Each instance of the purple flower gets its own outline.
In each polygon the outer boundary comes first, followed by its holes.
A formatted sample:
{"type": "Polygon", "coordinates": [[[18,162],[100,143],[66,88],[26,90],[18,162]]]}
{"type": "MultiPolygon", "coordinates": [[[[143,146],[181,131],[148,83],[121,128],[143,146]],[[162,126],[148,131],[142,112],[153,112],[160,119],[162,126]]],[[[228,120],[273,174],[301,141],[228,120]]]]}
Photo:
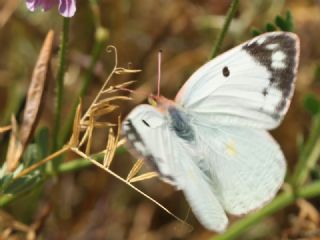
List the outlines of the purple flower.
{"type": "Polygon", "coordinates": [[[53,7],[54,5],[58,4],[59,6],[59,11],[62,16],[67,17],[71,17],[75,14],[76,8],[76,0],[26,0],[26,4],[28,9],[31,11],[35,11],[36,8],[41,8],[45,11],[46,11],[53,7]]]}

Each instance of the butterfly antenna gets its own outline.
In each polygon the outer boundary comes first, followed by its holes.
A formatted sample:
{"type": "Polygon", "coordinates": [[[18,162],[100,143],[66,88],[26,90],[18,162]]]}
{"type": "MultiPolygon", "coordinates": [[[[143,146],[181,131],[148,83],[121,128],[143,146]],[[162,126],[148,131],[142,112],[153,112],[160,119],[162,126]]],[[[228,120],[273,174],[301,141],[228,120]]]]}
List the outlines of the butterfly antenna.
{"type": "Polygon", "coordinates": [[[158,53],[158,74],[157,89],[157,97],[161,96],[160,95],[160,89],[161,73],[161,64],[162,54],[162,50],[159,50],[158,53]]]}

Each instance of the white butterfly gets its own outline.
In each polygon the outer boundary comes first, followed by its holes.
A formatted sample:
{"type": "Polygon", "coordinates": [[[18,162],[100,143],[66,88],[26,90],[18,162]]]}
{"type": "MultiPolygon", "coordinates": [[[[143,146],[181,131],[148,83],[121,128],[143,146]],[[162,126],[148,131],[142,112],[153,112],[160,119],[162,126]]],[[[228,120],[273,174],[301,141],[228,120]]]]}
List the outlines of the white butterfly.
{"type": "Polygon", "coordinates": [[[161,96],[152,98],[157,102],[156,107],[144,104],[136,107],[128,116],[124,122],[122,132],[126,136],[129,149],[137,156],[142,157],[158,171],[162,179],[182,190],[198,220],[208,229],[220,232],[225,230],[228,222],[226,214],[239,215],[244,214],[261,207],[271,200],[276,194],[283,182],[286,170],[285,158],[278,144],[266,130],[274,129],[279,125],[288,109],[293,93],[299,58],[299,39],[294,33],[273,32],[261,35],[232,49],[210,61],[197,70],[184,85],[178,93],[174,101],[169,100],[161,96]]]}

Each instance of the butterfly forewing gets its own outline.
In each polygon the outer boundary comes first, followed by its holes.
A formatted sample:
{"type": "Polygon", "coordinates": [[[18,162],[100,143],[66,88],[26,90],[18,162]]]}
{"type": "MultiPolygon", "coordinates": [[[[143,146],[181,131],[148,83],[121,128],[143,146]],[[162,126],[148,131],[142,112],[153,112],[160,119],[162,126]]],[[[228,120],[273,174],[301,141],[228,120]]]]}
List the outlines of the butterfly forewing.
{"type": "Polygon", "coordinates": [[[225,125],[246,126],[267,129],[272,129],[278,126],[286,113],[293,93],[298,63],[299,53],[299,38],[293,33],[274,32],[261,35],[239,46],[234,48],[210,61],[196,71],[184,85],[177,95],[176,99],[177,103],[187,109],[196,113],[200,119],[214,125],[220,124],[225,125]]]}

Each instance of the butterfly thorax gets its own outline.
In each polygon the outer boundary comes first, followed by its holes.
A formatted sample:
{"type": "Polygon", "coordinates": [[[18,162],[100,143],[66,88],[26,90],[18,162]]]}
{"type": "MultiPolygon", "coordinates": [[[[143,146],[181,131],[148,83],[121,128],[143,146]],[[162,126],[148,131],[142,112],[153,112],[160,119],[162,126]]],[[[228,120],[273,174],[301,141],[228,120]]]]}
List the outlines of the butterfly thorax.
{"type": "Polygon", "coordinates": [[[195,138],[194,130],[190,124],[190,116],[179,106],[173,101],[162,96],[157,96],[151,95],[149,99],[149,102],[157,108],[157,110],[161,112],[167,116],[170,124],[170,127],[175,133],[178,137],[189,142],[193,142],[195,138]]]}

